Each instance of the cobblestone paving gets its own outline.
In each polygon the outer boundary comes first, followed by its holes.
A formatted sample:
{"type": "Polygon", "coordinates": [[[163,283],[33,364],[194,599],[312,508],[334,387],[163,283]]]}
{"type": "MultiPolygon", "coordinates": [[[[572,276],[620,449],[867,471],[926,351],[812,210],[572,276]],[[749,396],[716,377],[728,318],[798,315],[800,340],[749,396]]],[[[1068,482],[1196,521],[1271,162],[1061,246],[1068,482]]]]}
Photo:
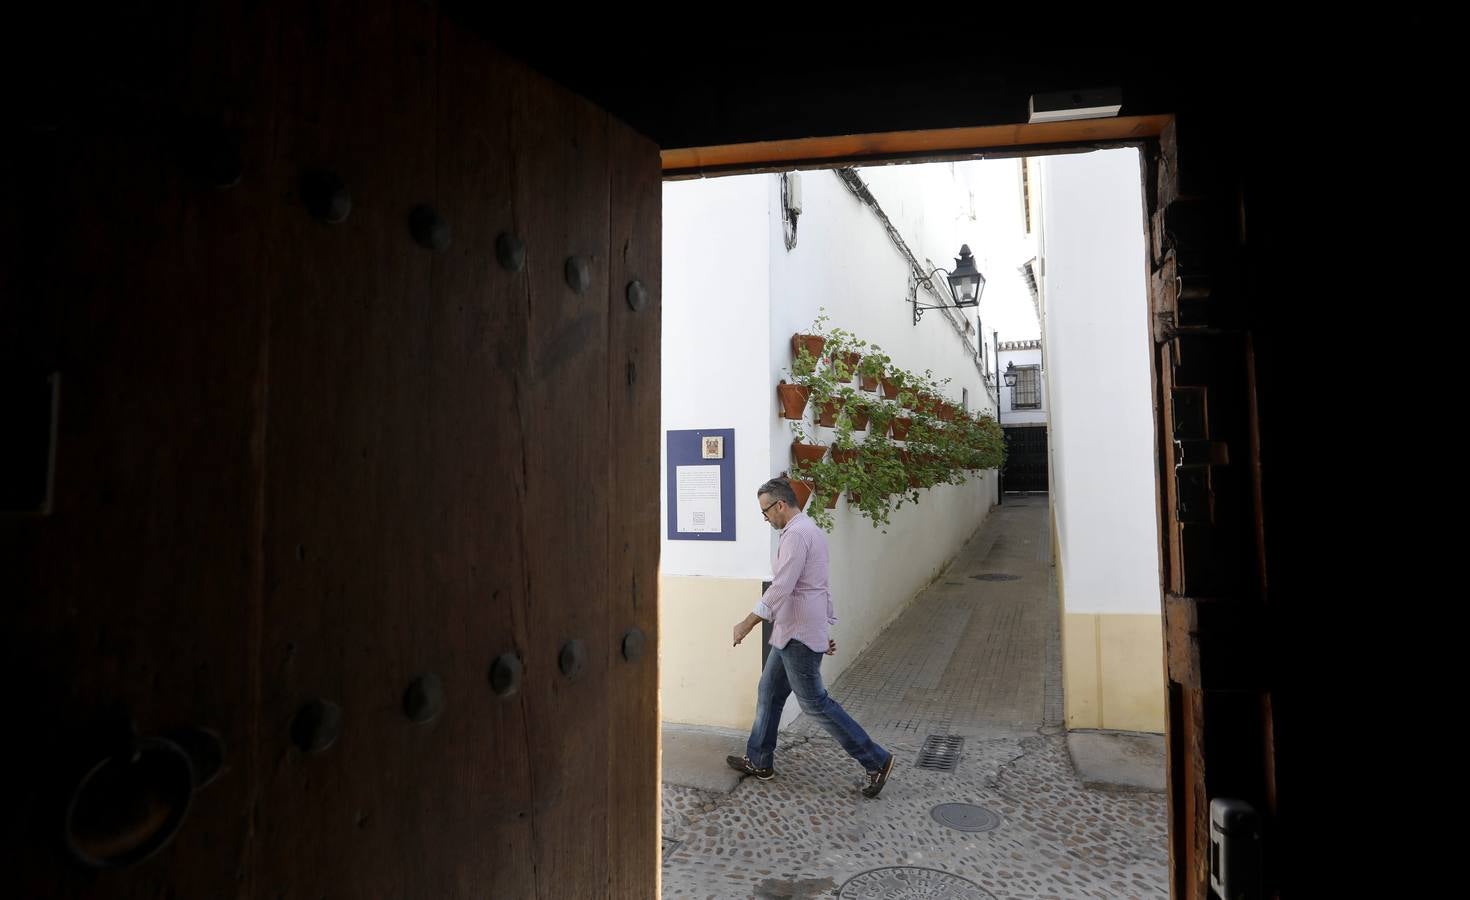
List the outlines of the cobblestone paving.
{"type": "Polygon", "coordinates": [[[947,572],[919,597],[830,687],[833,696],[898,759],[881,797],[870,801],[859,794],[863,773],[822,730],[801,716],[784,732],[770,783],[747,778],[729,795],[666,785],[663,798],[665,851],[664,898],[1137,898],[1167,897],[1166,813],[1164,795],[1089,791],[1076,781],[1061,724],[1059,617],[1051,571],[1046,497],[1015,498],[993,511],[947,572]],[[996,829],[972,834],[944,826],[932,816],[933,807],[948,803],[973,803],[1000,816],[996,829]],[[931,733],[966,737],[956,771],[940,772],[913,768],[923,741],[931,733]],[[973,579],[987,573],[1021,576],[1005,582],[973,579]]]}

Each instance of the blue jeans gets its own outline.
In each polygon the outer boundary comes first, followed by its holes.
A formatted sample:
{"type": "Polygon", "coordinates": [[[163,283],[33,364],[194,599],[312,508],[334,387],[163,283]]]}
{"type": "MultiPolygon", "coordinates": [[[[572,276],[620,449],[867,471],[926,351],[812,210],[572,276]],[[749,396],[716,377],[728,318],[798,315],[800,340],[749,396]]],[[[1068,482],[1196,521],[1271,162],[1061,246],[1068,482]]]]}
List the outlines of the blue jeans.
{"type": "Polygon", "coordinates": [[[819,723],[867,771],[880,770],[892,755],[871,739],[867,734],[828,693],[822,682],[819,668],[824,655],[793,638],[781,649],[772,646],[759,683],[756,716],[747,746],[747,757],[756,768],[768,768],[772,766],[782,711],[788,695],[795,694],[803,712],[819,723]]]}

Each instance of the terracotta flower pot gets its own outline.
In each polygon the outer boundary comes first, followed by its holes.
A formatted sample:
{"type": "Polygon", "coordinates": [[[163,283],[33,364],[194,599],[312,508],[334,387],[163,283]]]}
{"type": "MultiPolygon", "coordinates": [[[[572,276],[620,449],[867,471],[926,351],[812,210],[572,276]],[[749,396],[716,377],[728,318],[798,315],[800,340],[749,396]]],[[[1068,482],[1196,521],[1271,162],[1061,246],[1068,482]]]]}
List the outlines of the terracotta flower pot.
{"type": "Polygon", "coordinates": [[[853,352],[848,352],[841,355],[843,362],[849,373],[855,376],[861,357],[859,353],[853,352]]]}
{"type": "Polygon", "coordinates": [[[870,392],[876,392],[879,388],[879,379],[860,375],[861,386],[862,390],[870,392]]]}
{"type": "Polygon", "coordinates": [[[912,424],[912,420],[906,417],[895,418],[892,422],[892,435],[895,440],[907,440],[909,430],[912,424]]]}
{"type": "Polygon", "coordinates": [[[834,490],[827,494],[825,502],[825,508],[830,509],[834,509],[836,506],[841,492],[834,490]]]}
{"type": "Polygon", "coordinates": [[[787,383],[783,381],[778,386],[778,394],[782,407],[782,417],[789,419],[802,419],[811,388],[805,386],[787,383]]]}
{"type": "Polygon", "coordinates": [[[807,444],[795,441],[792,444],[792,453],[797,469],[804,469],[811,464],[822,459],[828,449],[825,445],[815,444],[807,444]]]}
{"type": "Polygon", "coordinates": [[[941,420],[947,422],[951,422],[955,420],[957,411],[953,406],[947,403],[941,403],[938,408],[938,415],[941,420]]]}
{"type": "Polygon", "coordinates": [[[791,479],[790,484],[796,497],[798,509],[804,509],[813,492],[813,485],[809,482],[797,479],[791,479]]]}
{"type": "Polygon", "coordinates": [[[792,336],[792,348],[793,356],[798,356],[803,345],[807,348],[808,352],[813,359],[820,359],[825,348],[826,338],[818,335],[810,335],[797,333],[792,336]]]}
{"type": "Polygon", "coordinates": [[[831,427],[835,426],[837,415],[845,403],[841,400],[830,400],[820,405],[819,412],[819,424],[826,427],[831,427]]]}
{"type": "Polygon", "coordinates": [[[868,429],[869,421],[869,414],[865,411],[858,411],[855,409],[850,416],[854,430],[865,431],[868,429]]]}
{"type": "Polygon", "coordinates": [[[839,463],[843,463],[858,459],[858,449],[843,449],[834,447],[831,452],[833,461],[839,463]]]}
{"type": "Polygon", "coordinates": [[[861,504],[861,495],[858,493],[849,491],[847,496],[850,504],[856,506],[861,504]]]}
{"type": "Polygon", "coordinates": [[[884,398],[892,400],[897,398],[900,389],[897,385],[885,378],[881,380],[882,394],[884,398]]]}

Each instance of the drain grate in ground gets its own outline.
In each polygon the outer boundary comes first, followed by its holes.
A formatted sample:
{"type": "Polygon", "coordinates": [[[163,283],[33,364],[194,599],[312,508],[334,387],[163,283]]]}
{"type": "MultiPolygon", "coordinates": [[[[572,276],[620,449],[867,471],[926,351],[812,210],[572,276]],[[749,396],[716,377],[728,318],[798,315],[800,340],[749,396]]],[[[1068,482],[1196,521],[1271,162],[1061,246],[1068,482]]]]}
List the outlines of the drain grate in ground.
{"type": "Polygon", "coordinates": [[[1021,580],[1021,576],[1011,574],[995,573],[988,573],[969,576],[973,580],[989,582],[1004,582],[1021,580]]]}
{"type": "Polygon", "coordinates": [[[976,805],[961,803],[939,804],[931,810],[931,815],[937,822],[950,828],[964,832],[976,833],[989,831],[998,827],[1002,821],[1001,817],[992,810],[976,805]]]}
{"type": "Polygon", "coordinates": [[[954,772],[964,740],[963,737],[951,735],[931,735],[926,737],[915,765],[915,768],[954,772]]]}
{"type": "Polygon", "coordinates": [[[858,874],[844,883],[837,896],[841,900],[897,900],[901,898],[942,898],[946,900],[994,900],[994,896],[974,882],[941,870],[912,866],[895,866],[871,870],[858,874]]]}

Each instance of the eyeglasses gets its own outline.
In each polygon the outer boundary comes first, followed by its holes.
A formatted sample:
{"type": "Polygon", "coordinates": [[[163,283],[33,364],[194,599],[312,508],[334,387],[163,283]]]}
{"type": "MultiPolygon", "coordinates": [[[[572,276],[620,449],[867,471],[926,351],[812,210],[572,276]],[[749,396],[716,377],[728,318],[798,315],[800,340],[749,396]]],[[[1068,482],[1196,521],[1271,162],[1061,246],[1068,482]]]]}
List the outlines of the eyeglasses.
{"type": "Polygon", "coordinates": [[[775,506],[783,501],[778,499],[774,501],[769,505],[765,507],[763,507],[761,511],[763,518],[767,517],[768,511],[775,506]]]}

